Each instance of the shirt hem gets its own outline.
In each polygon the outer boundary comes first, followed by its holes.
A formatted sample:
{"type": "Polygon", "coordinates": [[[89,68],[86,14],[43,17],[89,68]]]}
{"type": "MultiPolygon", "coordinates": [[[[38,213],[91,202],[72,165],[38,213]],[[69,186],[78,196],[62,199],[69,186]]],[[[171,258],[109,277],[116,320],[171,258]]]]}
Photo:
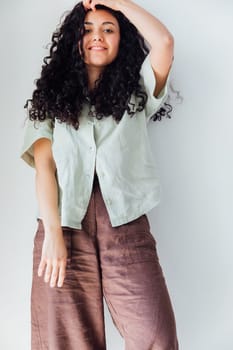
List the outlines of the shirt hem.
{"type": "MultiPolygon", "coordinates": [[[[122,226],[120,225],[126,224],[136,219],[144,214],[146,214],[160,203],[160,200],[157,200],[151,204],[141,209],[143,210],[138,211],[132,215],[127,216],[123,215],[119,215],[118,217],[112,218],[111,218],[109,214],[109,219],[112,226],[113,227],[122,226]]],[[[67,219],[61,219],[61,226],[64,227],[68,227],[74,229],[81,230],[83,229],[82,224],[82,222],[77,223],[71,222],[67,219]]]]}

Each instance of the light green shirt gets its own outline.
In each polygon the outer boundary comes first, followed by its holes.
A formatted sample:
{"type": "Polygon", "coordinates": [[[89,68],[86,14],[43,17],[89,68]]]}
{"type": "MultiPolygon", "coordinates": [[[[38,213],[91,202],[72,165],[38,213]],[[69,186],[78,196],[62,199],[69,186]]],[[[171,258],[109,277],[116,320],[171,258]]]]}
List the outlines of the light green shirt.
{"type": "MultiPolygon", "coordinates": [[[[46,120],[42,122],[26,121],[24,140],[21,152],[21,156],[29,165],[34,166],[33,143],[40,138],[48,138],[52,143],[52,150],[57,169],[57,175],[59,195],[59,208],[62,226],[66,226],[79,229],[83,228],[81,222],[85,215],[91,194],[95,169],[98,176],[102,195],[113,227],[127,223],[148,212],[160,202],[160,183],[157,168],[152,155],[147,128],[147,123],[152,115],[160,108],[167,94],[170,71],[165,86],[157,98],[153,96],[156,83],[148,55],[142,65],[140,73],[142,82],[148,95],[148,99],[145,108],[142,112],[136,112],[132,118],[126,112],[118,124],[111,116],[99,120],[88,115],[89,105],[85,103],[80,120],[80,125],[78,131],[65,123],[59,123],[56,119],[54,129],[51,120],[46,120]]],[[[137,98],[132,94],[131,102],[137,103],[137,98]]]]}

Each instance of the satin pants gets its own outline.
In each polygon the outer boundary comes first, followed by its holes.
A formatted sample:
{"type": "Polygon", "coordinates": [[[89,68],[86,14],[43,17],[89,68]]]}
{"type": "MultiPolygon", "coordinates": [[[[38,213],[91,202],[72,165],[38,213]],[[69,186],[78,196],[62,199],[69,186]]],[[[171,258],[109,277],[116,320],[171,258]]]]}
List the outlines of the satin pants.
{"type": "Polygon", "coordinates": [[[82,222],[83,230],[63,227],[63,232],[68,252],[66,275],[63,286],[51,288],[42,278],[37,276],[37,271],[41,256],[41,252],[44,236],[43,222],[38,218],[38,228],[34,237],[33,260],[33,276],[31,294],[31,350],[106,350],[103,298],[104,297],[114,323],[124,340],[126,350],[178,350],[178,346],[174,314],[156,249],[156,242],[150,231],[150,224],[145,214],[129,223],[116,227],[112,227],[102,196],[97,176],[95,176],[92,193],[86,214],[82,222]]]}

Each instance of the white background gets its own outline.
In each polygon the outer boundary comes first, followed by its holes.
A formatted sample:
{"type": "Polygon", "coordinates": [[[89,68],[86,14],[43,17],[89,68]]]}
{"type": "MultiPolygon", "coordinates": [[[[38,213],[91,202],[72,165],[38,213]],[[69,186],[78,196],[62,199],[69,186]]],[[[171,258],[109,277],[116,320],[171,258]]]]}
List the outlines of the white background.
{"type": "MultiPolygon", "coordinates": [[[[163,194],[161,204],[149,213],[153,233],[156,238],[160,261],[165,274],[176,317],[179,340],[181,350],[233,350],[233,344],[233,206],[233,165],[232,158],[233,144],[232,71],[233,53],[232,44],[233,22],[233,4],[231,0],[188,0],[138,1],[167,25],[175,38],[175,58],[172,70],[172,84],[184,96],[183,104],[175,106],[172,120],[165,120],[161,123],[150,122],[148,126],[155,159],[159,165],[163,194]]],[[[0,177],[1,234],[0,257],[1,294],[0,303],[0,348],[6,350],[30,350],[30,295],[32,260],[32,241],[36,226],[35,213],[34,172],[19,159],[19,152],[22,140],[22,129],[25,113],[23,106],[26,99],[30,97],[34,87],[33,80],[38,77],[43,58],[47,53],[46,47],[63,11],[73,9],[74,1],[0,0],[0,25],[1,55],[0,59],[1,97],[0,177]]],[[[123,341],[116,330],[106,309],[106,331],[109,350],[123,350],[123,341]]]]}

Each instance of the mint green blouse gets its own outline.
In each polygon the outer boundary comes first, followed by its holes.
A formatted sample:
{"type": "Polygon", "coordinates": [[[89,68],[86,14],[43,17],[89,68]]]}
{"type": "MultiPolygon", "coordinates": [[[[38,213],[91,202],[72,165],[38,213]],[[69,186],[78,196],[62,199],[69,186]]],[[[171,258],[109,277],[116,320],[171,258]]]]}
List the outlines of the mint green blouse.
{"type": "MultiPolygon", "coordinates": [[[[140,71],[141,81],[148,95],[148,99],[145,108],[142,112],[136,112],[132,118],[126,112],[118,124],[111,116],[99,120],[88,115],[89,105],[84,105],[78,131],[65,123],[59,123],[56,119],[54,128],[50,119],[40,122],[35,122],[28,119],[25,125],[23,145],[21,151],[21,158],[34,168],[33,143],[40,138],[46,138],[51,140],[54,159],[57,167],[57,176],[59,196],[59,203],[58,203],[62,226],[66,226],[79,229],[83,228],[81,222],[85,215],[92,191],[93,180],[95,171],[98,177],[102,195],[113,227],[127,223],[148,212],[160,202],[160,184],[157,167],[153,158],[147,130],[147,123],[152,115],[160,108],[164,101],[168,91],[169,74],[165,86],[157,98],[153,96],[156,82],[150,62],[149,55],[144,60],[140,71]]],[[[132,94],[131,102],[137,104],[137,98],[132,94]]]]}

